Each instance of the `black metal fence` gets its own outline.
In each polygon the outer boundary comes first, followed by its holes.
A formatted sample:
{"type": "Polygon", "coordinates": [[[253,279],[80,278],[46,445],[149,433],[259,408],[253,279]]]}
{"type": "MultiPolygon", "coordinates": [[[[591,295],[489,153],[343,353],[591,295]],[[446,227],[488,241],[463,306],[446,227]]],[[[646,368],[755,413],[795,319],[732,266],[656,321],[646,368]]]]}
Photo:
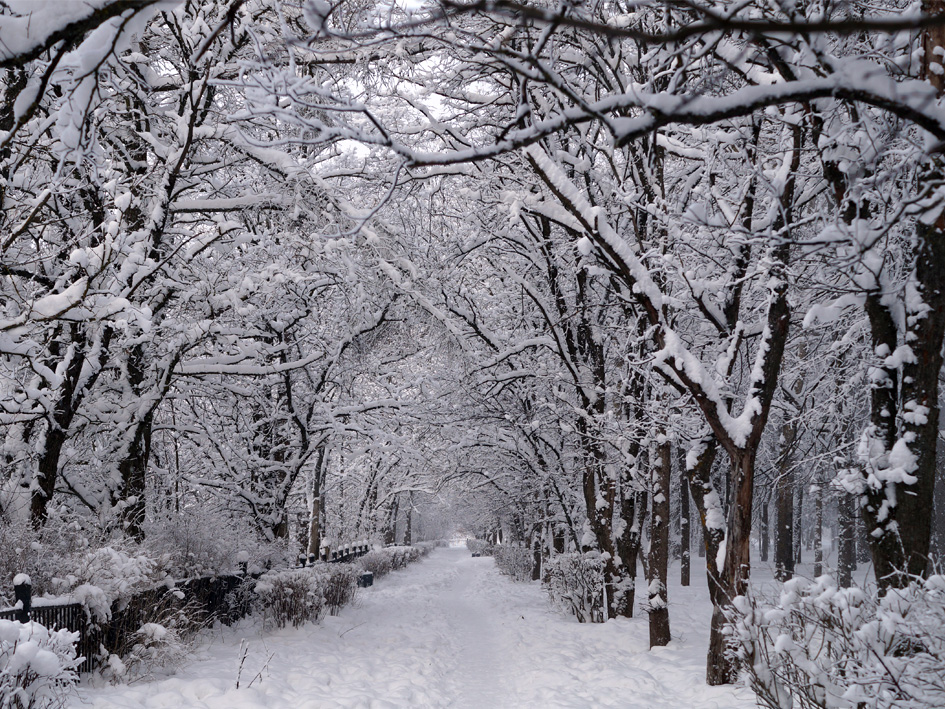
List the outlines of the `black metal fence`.
{"type": "MultiPolygon", "coordinates": [[[[137,640],[136,635],[141,626],[158,618],[170,617],[179,611],[179,617],[194,625],[205,625],[218,621],[230,625],[251,613],[252,586],[260,574],[248,574],[245,563],[241,563],[242,574],[199,578],[180,582],[172,587],[161,587],[140,592],[123,606],[114,605],[109,621],[97,624],[91,622],[84,607],[77,603],[50,605],[32,605],[29,583],[14,587],[19,608],[0,610],[0,619],[37,622],[51,629],[67,629],[80,634],[76,645],[77,655],[84,658],[78,668],[78,672],[89,672],[97,667],[103,648],[108,648],[107,652],[122,655],[130,650],[137,640]]],[[[348,562],[365,555],[371,548],[366,542],[341,546],[334,550],[322,549],[321,560],[312,555],[298,558],[301,567],[320,561],[330,563],[348,562]]]]}
{"type": "MultiPolygon", "coordinates": [[[[78,672],[88,672],[95,668],[93,660],[98,648],[89,630],[86,612],[83,606],[77,603],[61,605],[47,605],[33,606],[29,611],[29,619],[39,623],[52,630],[59,629],[66,629],[79,633],[79,639],[76,644],[77,656],[84,658],[78,668],[78,672]]],[[[0,619],[11,620],[23,620],[22,609],[0,610],[0,619]]]]}

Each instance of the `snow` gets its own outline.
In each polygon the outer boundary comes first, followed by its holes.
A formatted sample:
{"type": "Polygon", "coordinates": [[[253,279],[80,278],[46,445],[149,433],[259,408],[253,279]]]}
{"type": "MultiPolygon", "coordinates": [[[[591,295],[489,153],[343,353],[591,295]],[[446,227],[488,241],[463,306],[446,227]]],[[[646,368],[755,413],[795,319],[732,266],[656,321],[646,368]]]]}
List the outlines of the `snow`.
{"type": "Polygon", "coordinates": [[[223,709],[379,707],[573,707],[621,707],[625,709],[747,709],[754,706],[749,690],[704,685],[705,653],[710,612],[704,585],[671,589],[671,613],[679,635],[667,647],[649,651],[647,616],[595,625],[582,623],[551,609],[539,583],[516,584],[499,574],[491,557],[472,558],[466,549],[436,549],[428,559],[385,577],[337,617],[327,617],[318,625],[265,633],[255,625],[213,631],[195,658],[176,676],[118,686],[92,687],[84,680],[70,706],[74,709],[151,709],[164,708],[223,709]],[[241,646],[246,655],[240,670],[241,646]]]}

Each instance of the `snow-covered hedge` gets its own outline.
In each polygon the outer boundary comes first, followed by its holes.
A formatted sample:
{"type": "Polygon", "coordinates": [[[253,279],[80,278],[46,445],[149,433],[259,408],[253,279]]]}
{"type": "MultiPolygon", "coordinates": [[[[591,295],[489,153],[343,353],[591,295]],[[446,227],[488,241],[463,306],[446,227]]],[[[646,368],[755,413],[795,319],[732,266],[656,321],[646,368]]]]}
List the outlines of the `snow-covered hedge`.
{"type": "Polygon", "coordinates": [[[523,582],[531,581],[534,561],[532,551],[523,545],[502,544],[495,547],[493,554],[496,565],[500,570],[515,581],[523,582]]]}
{"type": "Polygon", "coordinates": [[[312,568],[268,572],[260,577],[254,587],[265,622],[268,626],[281,628],[291,624],[295,627],[318,620],[325,606],[325,600],[321,583],[323,577],[315,573],[312,568]]]}
{"type": "Polygon", "coordinates": [[[393,562],[392,555],[387,553],[385,549],[375,549],[360,557],[357,562],[364,571],[372,573],[375,580],[382,578],[393,570],[393,562]]]}
{"type": "Polygon", "coordinates": [[[734,647],[743,670],[762,705],[775,709],[790,707],[842,709],[884,709],[888,707],[928,708],[945,707],[945,577],[937,575],[902,590],[891,590],[881,599],[861,588],[839,588],[831,577],[825,575],[813,581],[797,578],[785,584],[778,604],[770,607],[746,597],[737,598],[732,626],[734,647]]]}
{"type": "Polygon", "coordinates": [[[484,556],[492,555],[494,547],[484,540],[467,538],[466,543],[467,549],[474,554],[477,553],[484,556]]]}
{"type": "Polygon", "coordinates": [[[79,634],[64,630],[51,631],[37,623],[23,623],[7,620],[0,620],[0,709],[53,709],[65,706],[70,690],[77,678],[75,669],[79,663],[76,657],[75,644],[79,634]]]}
{"type": "Polygon", "coordinates": [[[604,562],[597,553],[568,553],[554,556],[544,565],[545,583],[553,604],[574,614],[579,622],[603,622],[603,576],[604,562]]]}
{"type": "Polygon", "coordinates": [[[383,551],[390,555],[392,568],[394,570],[405,568],[408,564],[418,560],[425,555],[421,549],[411,546],[395,546],[391,547],[386,547],[383,551]]]}
{"type": "Polygon", "coordinates": [[[71,595],[74,601],[84,604],[94,622],[103,622],[111,618],[113,607],[122,608],[140,593],[172,582],[167,573],[166,558],[154,558],[134,549],[127,550],[113,547],[103,547],[87,553],[76,559],[74,572],[53,580],[57,591],[71,595]]]}
{"type": "Polygon", "coordinates": [[[326,607],[331,615],[337,615],[340,609],[354,600],[357,590],[357,581],[362,569],[357,564],[339,563],[333,564],[324,564],[313,568],[312,572],[320,576],[319,583],[326,607]]]}

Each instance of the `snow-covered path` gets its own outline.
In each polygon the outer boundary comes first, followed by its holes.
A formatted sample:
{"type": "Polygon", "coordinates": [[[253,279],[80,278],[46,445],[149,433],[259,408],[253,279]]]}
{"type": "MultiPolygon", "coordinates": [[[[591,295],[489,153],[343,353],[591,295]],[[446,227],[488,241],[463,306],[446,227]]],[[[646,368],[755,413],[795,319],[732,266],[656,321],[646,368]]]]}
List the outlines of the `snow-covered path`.
{"type": "Polygon", "coordinates": [[[704,686],[704,649],[707,636],[705,589],[676,589],[673,616],[675,641],[668,647],[648,652],[646,617],[597,625],[582,625],[550,608],[539,584],[514,584],[498,573],[491,558],[472,558],[465,549],[437,549],[428,559],[381,579],[375,587],[362,591],[355,605],[316,626],[265,633],[255,626],[218,631],[192,662],[172,677],[137,682],[127,686],[81,688],[71,707],[142,709],[327,709],[337,707],[449,707],[483,709],[498,707],[619,707],[629,709],[747,709],[754,706],[748,691],[704,686]],[[240,671],[241,641],[248,650],[240,671]]]}

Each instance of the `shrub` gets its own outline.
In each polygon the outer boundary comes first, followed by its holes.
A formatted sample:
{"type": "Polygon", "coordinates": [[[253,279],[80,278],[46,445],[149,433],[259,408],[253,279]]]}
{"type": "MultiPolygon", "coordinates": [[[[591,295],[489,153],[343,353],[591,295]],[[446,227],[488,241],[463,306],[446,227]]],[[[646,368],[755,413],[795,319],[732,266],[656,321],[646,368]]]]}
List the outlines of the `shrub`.
{"type": "Polygon", "coordinates": [[[357,592],[357,581],[361,571],[361,567],[355,564],[324,564],[312,570],[317,573],[319,586],[327,608],[332,616],[337,615],[341,608],[353,601],[357,592]]]}
{"type": "Polygon", "coordinates": [[[392,555],[383,549],[370,551],[360,558],[357,562],[364,571],[372,573],[375,580],[381,578],[391,572],[393,568],[392,561],[392,555]]]}
{"type": "Polygon", "coordinates": [[[179,580],[237,572],[237,556],[252,536],[244,530],[237,529],[234,523],[222,516],[207,513],[195,508],[189,508],[181,511],[157,516],[146,524],[146,549],[150,556],[167,559],[166,566],[170,574],[179,580]]]}
{"type": "Polygon", "coordinates": [[[405,568],[410,563],[421,559],[421,551],[415,547],[409,546],[396,546],[384,548],[384,551],[390,555],[392,568],[394,570],[405,568]]]}
{"type": "Polygon", "coordinates": [[[492,546],[483,540],[477,539],[471,539],[467,538],[466,543],[467,549],[472,553],[477,553],[484,556],[492,555],[492,546]]]}
{"type": "Polygon", "coordinates": [[[901,590],[890,590],[883,598],[859,588],[839,588],[831,577],[823,576],[813,581],[797,578],[786,583],[777,606],[766,606],[754,598],[737,597],[732,615],[733,650],[761,705],[776,709],[793,706],[838,709],[876,709],[890,707],[945,707],[945,637],[941,631],[945,624],[945,577],[934,576],[901,590]]]}
{"type": "Polygon", "coordinates": [[[560,554],[551,558],[545,565],[545,583],[553,604],[574,614],[579,622],[603,622],[603,576],[604,562],[596,552],[587,554],[575,553],[560,554]]]}
{"type": "Polygon", "coordinates": [[[100,622],[107,620],[111,617],[113,605],[118,609],[124,608],[139,593],[173,583],[166,571],[167,558],[154,558],[145,554],[135,553],[136,549],[127,550],[111,547],[103,547],[87,553],[76,560],[76,572],[54,580],[58,593],[68,592],[84,605],[92,618],[100,622]]]}
{"type": "Polygon", "coordinates": [[[265,573],[260,577],[255,586],[255,590],[266,626],[282,628],[291,623],[295,627],[318,620],[325,605],[318,574],[310,568],[265,573]]]}
{"type": "Polygon", "coordinates": [[[24,624],[8,620],[0,620],[0,709],[53,709],[65,706],[69,691],[77,680],[75,669],[78,665],[75,648],[78,634],[65,630],[51,631],[37,623],[24,624]]]}
{"type": "Polygon", "coordinates": [[[534,561],[532,551],[526,547],[519,545],[501,545],[495,547],[494,552],[495,562],[500,571],[510,577],[515,581],[522,582],[531,581],[534,561]]]}
{"type": "Polygon", "coordinates": [[[0,606],[9,606],[14,604],[12,581],[18,573],[30,575],[33,595],[40,595],[56,591],[54,578],[74,569],[75,557],[85,552],[85,538],[77,524],[47,525],[40,530],[33,530],[32,525],[0,522],[0,606]]]}
{"type": "Polygon", "coordinates": [[[129,638],[130,649],[122,656],[114,655],[104,667],[102,674],[113,680],[144,677],[150,675],[152,670],[179,666],[187,656],[188,644],[178,628],[165,626],[159,623],[148,622],[142,625],[129,638]]]}
{"type": "Polygon", "coordinates": [[[115,607],[109,621],[100,625],[99,636],[105,654],[121,659],[120,663],[111,659],[103,674],[114,679],[145,674],[154,668],[171,665],[186,653],[186,641],[191,640],[204,625],[202,604],[196,599],[175,588],[159,587],[137,593],[120,608],[115,607]]]}

